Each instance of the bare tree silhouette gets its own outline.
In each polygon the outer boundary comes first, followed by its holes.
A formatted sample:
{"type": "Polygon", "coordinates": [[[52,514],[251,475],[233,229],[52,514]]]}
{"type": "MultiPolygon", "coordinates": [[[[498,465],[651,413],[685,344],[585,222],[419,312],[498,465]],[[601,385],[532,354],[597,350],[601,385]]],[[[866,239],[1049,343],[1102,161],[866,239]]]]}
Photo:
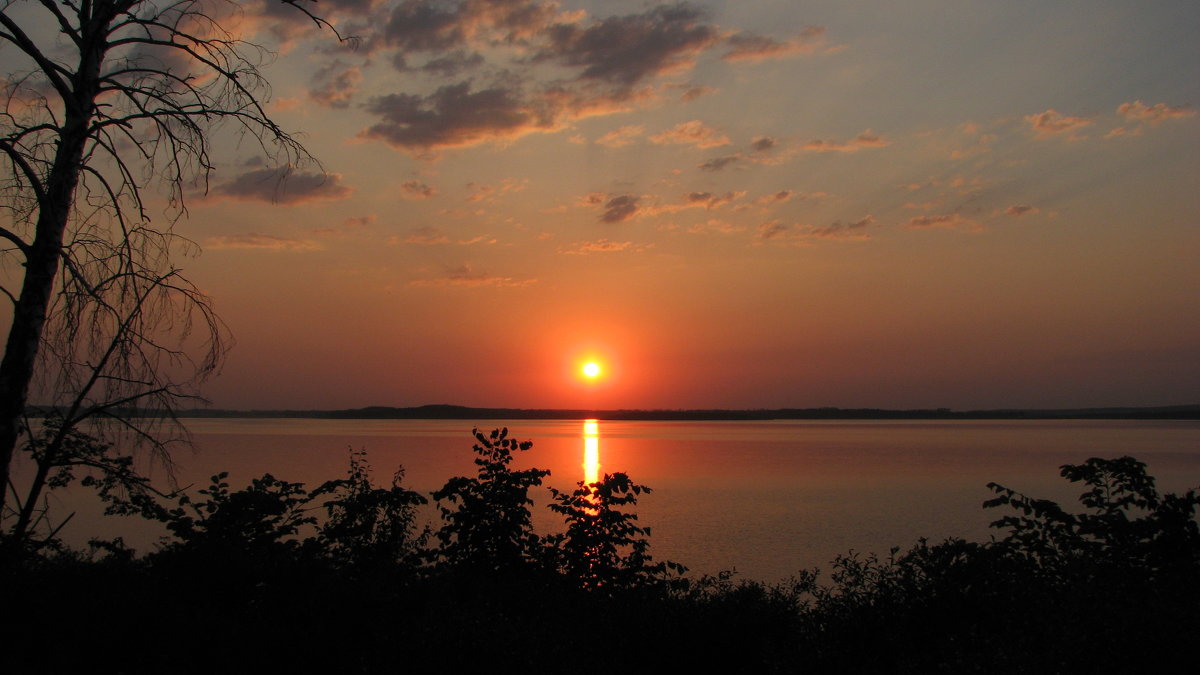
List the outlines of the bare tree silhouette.
{"type": "MultiPolygon", "coordinates": [[[[275,123],[263,108],[271,90],[260,69],[272,53],[232,31],[243,8],[229,0],[6,0],[0,3],[0,50],[10,71],[0,77],[0,147],[7,169],[0,177],[0,204],[8,213],[0,222],[1,289],[12,303],[12,319],[0,372],[0,508],[10,487],[10,463],[27,424],[25,416],[32,386],[62,413],[61,437],[87,418],[108,418],[164,455],[168,444],[186,434],[173,415],[181,402],[198,397],[196,386],[220,366],[229,339],[207,296],[185,278],[173,261],[195,250],[194,244],[173,233],[173,224],[186,213],[186,193],[207,188],[216,133],[231,132],[254,141],[271,161],[285,169],[314,160],[297,139],[275,123]],[[152,222],[148,190],[164,193],[166,205],[152,222]]],[[[283,0],[324,27],[329,24],[298,4],[309,0],[283,0]]]]}

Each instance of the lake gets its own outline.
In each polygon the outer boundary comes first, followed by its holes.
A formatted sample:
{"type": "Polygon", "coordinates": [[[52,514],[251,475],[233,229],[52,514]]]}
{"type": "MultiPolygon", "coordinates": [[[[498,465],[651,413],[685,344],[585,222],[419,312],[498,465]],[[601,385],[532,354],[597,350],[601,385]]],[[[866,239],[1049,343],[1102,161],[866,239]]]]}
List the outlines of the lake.
{"type": "MultiPolygon", "coordinates": [[[[739,577],[775,582],[808,567],[828,568],[833,556],[851,551],[887,554],[891,546],[909,547],[921,536],[936,542],[953,535],[982,541],[992,534],[987,525],[1006,512],[980,508],[993,495],[985,486],[992,480],[1032,496],[1050,498],[1073,507],[1080,490],[1057,475],[1060,464],[1131,455],[1148,464],[1162,492],[1179,492],[1200,485],[1200,421],[687,421],[683,422],[515,420],[481,422],[481,431],[506,426],[514,438],[533,441],[533,449],[519,454],[513,468],[538,467],[552,471],[545,483],[566,491],[585,478],[585,471],[626,472],[636,482],[654,489],[637,504],[640,524],[652,527],[650,552],[656,559],[680,562],[698,574],[736,568],[739,577]]],[[[377,483],[384,483],[402,465],[405,486],[428,494],[454,475],[475,475],[471,420],[435,420],[188,419],[196,449],[175,453],[177,479],[198,489],[216,471],[228,471],[235,490],[265,472],[311,487],[346,473],[349,448],[366,448],[377,483]]],[[[157,535],[153,525],[128,519],[100,518],[75,495],[63,495],[55,505],[60,515],[71,509],[80,511],[66,532],[68,541],[79,544],[94,534],[123,535],[138,548],[149,548],[157,535]]],[[[535,494],[535,525],[542,534],[561,529],[556,516],[544,507],[548,494],[535,494]]],[[[150,468],[162,480],[163,468],[150,468]]],[[[436,524],[432,508],[427,521],[436,524]]]]}

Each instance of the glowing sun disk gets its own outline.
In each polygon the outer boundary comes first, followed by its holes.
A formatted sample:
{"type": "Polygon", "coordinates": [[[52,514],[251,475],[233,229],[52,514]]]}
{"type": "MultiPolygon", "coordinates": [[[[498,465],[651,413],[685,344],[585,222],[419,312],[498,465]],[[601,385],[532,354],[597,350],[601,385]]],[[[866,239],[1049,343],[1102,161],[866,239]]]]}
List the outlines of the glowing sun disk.
{"type": "Polygon", "coordinates": [[[601,367],[595,362],[587,362],[582,367],[582,371],[585,377],[590,378],[597,378],[601,373],[601,367]]]}

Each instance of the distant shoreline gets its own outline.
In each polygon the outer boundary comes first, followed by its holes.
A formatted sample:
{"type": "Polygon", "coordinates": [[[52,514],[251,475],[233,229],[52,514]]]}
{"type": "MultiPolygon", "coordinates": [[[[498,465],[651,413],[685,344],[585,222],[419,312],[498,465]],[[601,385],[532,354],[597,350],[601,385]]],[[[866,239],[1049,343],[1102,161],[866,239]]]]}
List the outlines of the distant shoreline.
{"type": "Polygon", "coordinates": [[[1005,409],[958,411],[947,409],[890,410],[866,408],[746,409],[622,410],[480,408],[443,404],[412,407],[373,407],[339,410],[238,410],[198,409],[178,412],[180,418],[296,418],[319,419],[501,419],[677,421],[823,420],[1021,420],[1108,419],[1152,420],[1200,420],[1200,405],[1063,409],[1005,409]]]}

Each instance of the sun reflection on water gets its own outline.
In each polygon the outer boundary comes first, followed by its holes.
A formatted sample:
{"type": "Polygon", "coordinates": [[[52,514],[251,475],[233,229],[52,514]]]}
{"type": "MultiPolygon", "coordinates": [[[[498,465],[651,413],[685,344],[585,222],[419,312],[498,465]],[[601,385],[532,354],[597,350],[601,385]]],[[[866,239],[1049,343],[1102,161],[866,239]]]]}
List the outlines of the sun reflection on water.
{"type": "Polygon", "coordinates": [[[584,453],[583,463],[584,481],[588,485],[600,481],[599,440],[599,425],[598,420],[584,420],[583,427],[584,453]]]}

